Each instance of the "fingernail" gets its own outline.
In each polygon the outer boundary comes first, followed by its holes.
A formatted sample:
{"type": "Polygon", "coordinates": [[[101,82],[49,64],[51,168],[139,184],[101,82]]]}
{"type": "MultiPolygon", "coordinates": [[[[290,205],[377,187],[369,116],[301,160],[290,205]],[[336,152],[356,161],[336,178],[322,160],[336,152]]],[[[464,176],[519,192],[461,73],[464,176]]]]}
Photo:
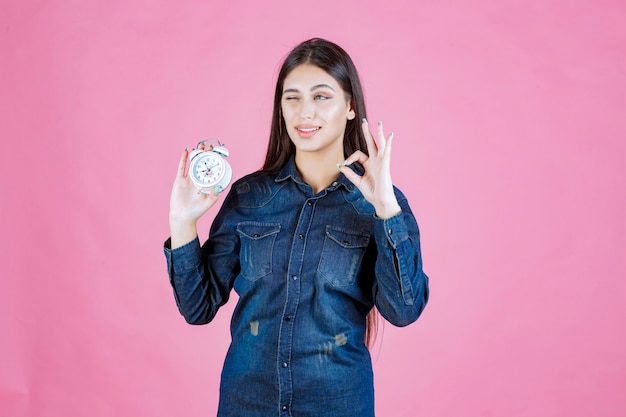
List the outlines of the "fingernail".
{"type": "Polygon", "coordinates": [[[394,135],[394,132],[391,132],[390,136],[390,140],[393,139],[394,135]]]}
{"type": "Polygon", "coordinates": [[[218,194],[222,192],[223,191],[223,187],[219,185],[218,184],[215,188],[215,193],[218,194]]]}
{"type": "Polygon", "coordinates": [[[379,126],[382,125],[382,121],[378,121],[378,124],[379,126]]]}
{"type": "Polygon", "coordinates": [[[347,160],[345,160],[342,162],[342,166],[346,166],[347,164],[347,160]]]}
{"type": "Polygon", "coordinates": [[[342,165],[338,163],[336,165],[337,170],[341,172],[341,167],[342,165]]]}
{"type": "Polygon", "coordinates": [[[367,122],[366,118],[363,118],[362,121],[363,123],[367,123],[367,122]]]}
{"type": "Polygon", "coordinates": [[[185,149],[185,150],[187,153],[189,149],[188,148],[187,146],[185,149]]]}

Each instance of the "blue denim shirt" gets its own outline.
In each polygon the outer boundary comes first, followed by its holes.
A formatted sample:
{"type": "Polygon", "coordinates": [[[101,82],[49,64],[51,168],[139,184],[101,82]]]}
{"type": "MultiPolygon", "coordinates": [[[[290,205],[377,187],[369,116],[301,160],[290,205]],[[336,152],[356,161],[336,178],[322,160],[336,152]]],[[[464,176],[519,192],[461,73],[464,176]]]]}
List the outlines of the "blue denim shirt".
{"type": "Polygon", "coordinates": [[[167,241],[164,249],[177,307],[190,324],[209,323],[234,289],[239,297],[231,322],[231,341],[222,372],[218,416],[223,417],[300,416],[320,417],[351,416],[366,417],[374,415],[373,379],[370,355],[364,341],[367,314],[374,304],[385,319],[397,326],[406,326],[418,318],[428,299],[428,279],[422,269],[418,226],[403,193],[394,189],[403,212],[386,220],[377,218],[373,207],[343,174],[330,186],[316,195],[299,176],[292,158],[278,174],[255,173],[241,179],[233,185],[212,225],[209,239],[201,247],[198,239],[172,251],[167,241]]]}

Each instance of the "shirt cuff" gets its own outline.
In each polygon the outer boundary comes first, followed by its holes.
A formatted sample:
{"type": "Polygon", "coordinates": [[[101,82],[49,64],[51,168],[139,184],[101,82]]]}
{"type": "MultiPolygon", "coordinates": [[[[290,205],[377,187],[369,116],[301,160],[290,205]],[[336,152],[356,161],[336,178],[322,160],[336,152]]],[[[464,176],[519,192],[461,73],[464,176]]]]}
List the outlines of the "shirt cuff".
{"type": "Polygon", "coordinates": [[[171,238],[169,238],[164,242],[164,246],[163,248],[165,256],[167,260],[169,270],[175,273],[183,273],[197,268],[200,263],[201,255],[201,251],[198,236],[195,239],[186,244],[175,249],[171,249],[171,238]]]}
{"type": "Polygon", "coordinates": [[[404,213],[401,212],[394,216],[386,219],[379,219],[375,223],[376,233],[383,233],[390,247],[391,247],[395,250],[400,244],[409,238],[408,230],[404,220],[404,213]]]}

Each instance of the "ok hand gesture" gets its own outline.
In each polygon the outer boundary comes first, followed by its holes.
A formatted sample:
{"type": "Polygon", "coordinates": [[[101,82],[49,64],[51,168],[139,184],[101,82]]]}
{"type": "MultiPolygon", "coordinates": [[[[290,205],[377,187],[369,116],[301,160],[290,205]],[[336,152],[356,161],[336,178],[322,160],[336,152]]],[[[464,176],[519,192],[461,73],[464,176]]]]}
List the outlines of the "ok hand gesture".
{"type": "Polygon", "coordinates": [[[361,151],[356,151],[345,160],[343,164],[338,167],[343,174],[360,190],[363,195],[375,208],[377,217],[385,219],[398,214],[401,210],[394,193],[390,170],[390,162],[393,133],[388,136],[384,134],[382,122],[377,123],[377,141],[375,141],[370,131],[367,121],[363,118],[362,127],[367,145],[369,156],[361,151]],[[362,164],[365,170],[364,174],[360,176],[347,166],[357,161],[362,164]]]}

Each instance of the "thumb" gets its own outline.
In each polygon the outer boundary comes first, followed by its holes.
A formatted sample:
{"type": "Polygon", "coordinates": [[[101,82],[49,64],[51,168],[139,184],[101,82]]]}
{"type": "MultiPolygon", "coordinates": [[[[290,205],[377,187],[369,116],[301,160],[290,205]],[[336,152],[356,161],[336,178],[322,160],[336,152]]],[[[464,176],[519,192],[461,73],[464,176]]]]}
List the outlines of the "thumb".
{"type": "Polygon", "coordinates": [[[356,186],[358,187],[360,183],[362,178],[355,172],[346,165],[338,164],[337,163],[337,167],[340,172],[351,182],[356,186]]]}

